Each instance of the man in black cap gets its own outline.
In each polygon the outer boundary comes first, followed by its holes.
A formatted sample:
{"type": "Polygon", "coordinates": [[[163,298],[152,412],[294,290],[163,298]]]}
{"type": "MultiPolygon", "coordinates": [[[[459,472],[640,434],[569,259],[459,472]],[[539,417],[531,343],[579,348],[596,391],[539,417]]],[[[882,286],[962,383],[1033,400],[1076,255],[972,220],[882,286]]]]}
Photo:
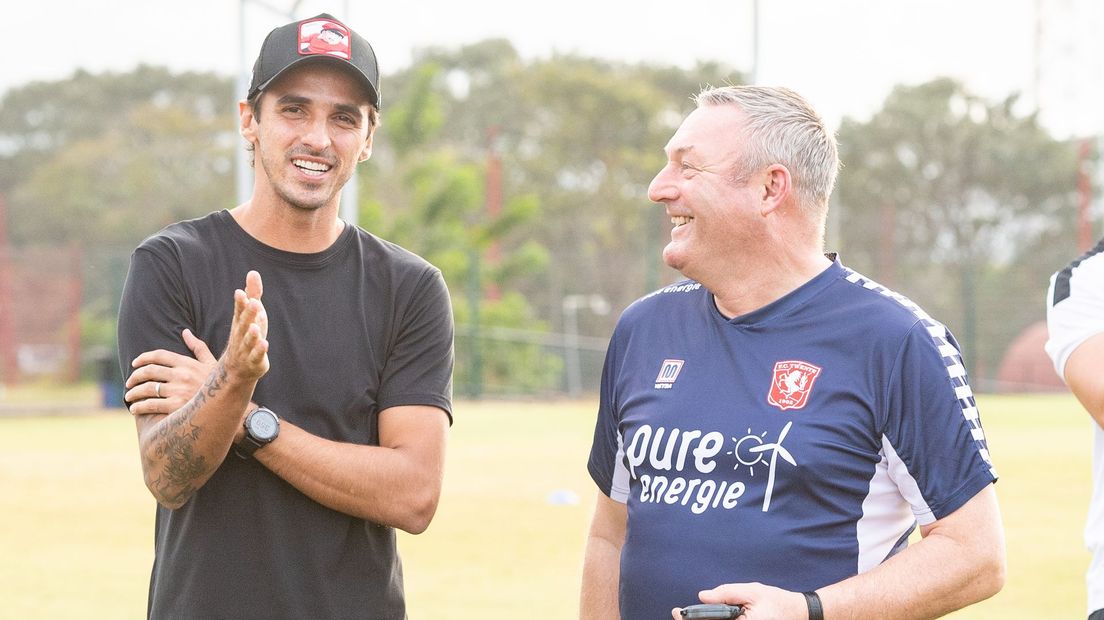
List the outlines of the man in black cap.
{"type": "Polygon", "coordinates": [[[240,130],[254,156],[255,177],[252,198],[236,207],[172,225],[147,239],[133,253],[119,315],[119,359],[128,378],[126,398],[137,425],[142,466],[147,486],[158,501],[148,615],[155,618],[404,618],[406,611],[394,527],[417,534],[427,528],[439,500],[447,430],[450,424],[453,327],[448,294],[439,270],[419,257],[339,219],[339,193],[357,164],[369,158],[381,103],[377,60],[368,42],[328,14],[273,29],[262,45],[247,98],[239,104],[240,130]],[[335,32],[323,47],[309,45],[325,30],[335,32]]]}

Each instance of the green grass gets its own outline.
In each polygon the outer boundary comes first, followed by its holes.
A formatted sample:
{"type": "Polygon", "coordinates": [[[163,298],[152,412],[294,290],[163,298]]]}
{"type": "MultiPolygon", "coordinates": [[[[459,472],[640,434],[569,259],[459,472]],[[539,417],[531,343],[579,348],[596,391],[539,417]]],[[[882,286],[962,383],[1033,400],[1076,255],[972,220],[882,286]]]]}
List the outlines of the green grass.
{"type": "MultiPolygon", "coordinates": [[[[425,535],[401,537],[411,619],[443,617],[458,619],[530,617],[574,618],[583,545],[595,491],[585,471],[594,407],[590,402],[458,403],[450,439],[444,492],[435,521],[425,535]],[[561,490],[577,495],[578,503],[556,505],[547,500],[561,490]]],[[[70,416],[0,418],[0,599],[4,617],[32,620],[52,618],[144,618],[148,572],[152,557],[153,502],[141,482],[132,420],[124,411],[70,416]]],[[[1053,618],[1084,618],[1084,571],[1089,558],[1080,540],[1089,494],[1090,420],[1070,396],[1053,396],[981,397],[982,414],[1001,481],[998,485],[1008,544],[1009,581],[995,598],[953,615],[957,620],[1020,617],[1029,609],[1053,618]]]]}

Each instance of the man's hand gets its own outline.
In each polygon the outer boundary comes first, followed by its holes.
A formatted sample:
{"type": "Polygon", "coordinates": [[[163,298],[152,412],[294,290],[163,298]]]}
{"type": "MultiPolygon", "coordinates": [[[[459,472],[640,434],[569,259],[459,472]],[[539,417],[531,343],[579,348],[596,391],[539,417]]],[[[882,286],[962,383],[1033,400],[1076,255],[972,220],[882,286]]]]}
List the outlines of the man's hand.
{"type": "Polygon", "coordinates": [[[248,381],[256,381],[268,371],[269,367],[267,334],[268,328],[268,317],[260,299],[263,292],[261,277],[255,270],[247,273],[245,290],[239,289],[234,292],[234,316],[226,349],[222,357],[222,363],[227,373],[248,381]]]}
{"type": "MultiPolygon", "coordinates": [[[[808,607],[802,594],[758,583],[746,583],[742,584],[726,584],[698,593],[701,603],[741,605],[745,608],[744,614],[739,617],[743,620],[806,620],[808,616],[808,607]]],[[[674,608],[671,616],[675,620],[682,620],[680,613],[681,608],[674,608]]]]}
{"type": "Polygon", "coordinates": [[[195,357],[193,358],[162,349],[141,353],[131,364],[136,370],[127,378],[125,398],[130,404],[130,412],[135,415],[158,413],[168,414],[179,409],[195,395],[211,372],[217,361],[205,343],[194,335],[188,328],[182,332],[183,340],[195,357]]]}
{"type": "Polygon", "coordinates": [[[146,352],[135,359],[136,370],[128,380],[129,394],[143,399],[130,408],[135,417],[146,485],[160,504],[172,510],[183,506],[207,481],[227,456],[231,443],[243,435],[242,420],[257,382],[269,369],[266,312],[261,301],[262,285],[260,276],[255,270],[247,273],[245,290],[234,291],[234,312],[227,346],[220,359],[214,360],[206,345],[187,330],[183,335],[196,360],[162,351],[146,352]]]}

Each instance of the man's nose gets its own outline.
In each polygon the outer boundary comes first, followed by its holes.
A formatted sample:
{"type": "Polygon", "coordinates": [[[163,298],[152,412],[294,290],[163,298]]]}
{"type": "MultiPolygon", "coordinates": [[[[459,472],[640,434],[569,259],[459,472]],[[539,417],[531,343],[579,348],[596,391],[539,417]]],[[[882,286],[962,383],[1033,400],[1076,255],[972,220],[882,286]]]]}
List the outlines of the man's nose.
{"type": "Polygon", "coordinates": [[[305,145],[314,149],[321,150],[327,148],[330,143],[329,128],[325,118],[312,118],[305,124],[303,133],[301,139],[305,145]]]}
{"type": "Polygon", "coordinates": [[[648,197],[650,201],[657,203],[673,200],[677,196],[677,192],[672,175],[672,167],[668,165],[658,172],[651,182],[648,188],[648,197]]]}

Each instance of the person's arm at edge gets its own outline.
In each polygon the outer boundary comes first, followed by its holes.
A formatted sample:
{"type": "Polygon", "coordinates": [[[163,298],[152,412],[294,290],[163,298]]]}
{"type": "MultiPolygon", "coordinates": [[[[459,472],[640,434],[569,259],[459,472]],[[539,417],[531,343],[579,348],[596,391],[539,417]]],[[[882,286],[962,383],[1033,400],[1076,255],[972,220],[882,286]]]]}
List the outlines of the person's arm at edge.
{"type": "Polygon", "coordinates": [[[254,453],[254,458],[307,496],[334,510],[417,534],[425,531],[436,511],[442,486],[446,443],[449,418],[444,410],[428,405],[393,406],[379,413],[380,446],[372,446],[336,442],[316,436],[283,420],[278,438],[254,453]]]}
{"type": "Polygon", "coordinates": [[[615,501],[599,491],[585,547],[580,598],[580,620],[619,619],[619,576],[621,552],[625,537],[627,522],[627,508],[625,504],[615,501]]]}
{"type": "Polygon", "coordinates": [[[171,509],[182,507],[210,477],[223,461],[238,430],[258,379],[268,370],[265,310],[260,302],[259,281],[250,283],[247,277],[248,294],[241,290],[235,292],[235,315],[227,348],[200,389],[183,407],[169,414],[153,412],[153,403],[137,402],[130,406],[135,417],[143,474],[147,487],[160,504],[171,509]]]}
{"type": "MultiPolygon", "coordinates": [[[[953,513],[921,528],[922,539],[873,569],[816,591],[822,601],[824,617],[830,620],[880,620],[886,618],[913,620],[937,618],[992,596],[1003,587],[1006,575],[1003,531],[994,485],[990,484],[953,513]]],[[[749,604],[749,618],[778,617],[772,612],[783,609],[793,610],[796,601],[800,601],[798,616],[790,614],[781,617],[805,619],[807,611],[800,594],[754,584],[727,584],[701,593],[702,602],[710,603],[749,604]],[[767,615],[755,615],[756,607],[767,615]]]]}
{"type": "Polygon", "coordinates": [[[448,430],[451,421],[449,407],[453,352],[453,333],[451,307],[447,287],[439,270],[426,266],[419,277],[412,298],[407,300],[396,342],[390,347],[387,365],[392,372],[383,380],[390,403],[378,413],[378,446],[338,442],[315,435],[282,419],[278,439],[255,452],[253,458],[316,502],[337,511],[416,534],[426,531],[436,511],[441,492],[448,430]],[[418,393],[423,400],[395,399],[395,393],[418,393]]]}
{"type": "Polygon", "coordinates": [[[1104,333],[1099,333],[1085,340],[1071,353],[1064,368],[1065,380],[1070,389],[1099,426],[1104,427],[1104,382],[1101,378],[1101,369],[1104,369],[1104,333]]]}
{"type": "MultiPolygon", "coordinates": [[[[309,434],[285,419],[281,419],[281,433],[274,447],[261,448],[255,456],[279,475],[291,471],[289,482],[317,501],[333,509],[411,531],[424,530],[435,511],[443,479],[444,431],[439,433],[441,439],[420,447],[417,442],[437,434],[437,419],[443,418],[446,428],[448,422],[443,410],[430,406],[389,408],[380,414],[381,447],[332,442],[309,434]],[[370,491],[360,485],[391,485],[383,500],[363,496],[370,491]],[[297,458],[317,451],[329,465],[317,469],[297,458]],[[353,459],[351,463],[344,462],[345,457],[353,459]]],[[[187,404],[183,395],[196,393],[207,372],[204,368],[217,364],[204,343],[185,330],[182,337],[197,359],[162,350],[144,353],[135,360],[136,370],[128,380],[127,398],[136,402],[133,408],[143,407],[152,411],[173,411],[187,404]],[[154,390],[160,384],[160,399],[154,390]]],[[[244,434],[240,420],[234,442],[239,441],[244,434]]],[[[242,416],[257,406],[250,401],[242,416]]]]}
{"type": "Polygon", "coordinates": [[[818,590],[827,618],[875,619],[880,618],[936,618],[993,596],[1003,587],[1006,576],[1004,533],[994,484],[989,484],[950,515],[920,528],[922,539],[870,571],[818,590]]]}

